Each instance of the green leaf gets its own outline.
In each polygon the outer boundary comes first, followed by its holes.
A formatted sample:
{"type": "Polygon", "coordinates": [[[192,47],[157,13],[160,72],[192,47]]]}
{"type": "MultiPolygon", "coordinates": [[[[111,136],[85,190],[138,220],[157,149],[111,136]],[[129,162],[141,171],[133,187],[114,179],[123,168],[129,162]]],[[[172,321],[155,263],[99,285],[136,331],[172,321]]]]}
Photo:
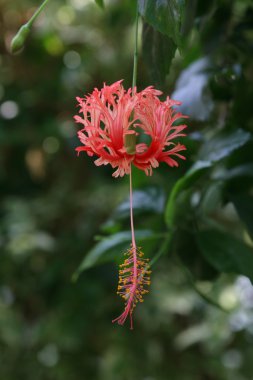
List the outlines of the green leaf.
{"type": "Polygon", "coordinates": [[[216,178],[226,180],[238,180],[238,178],[244,178],[242,177],[251,178],[253,177],[253,164],[251,163],[246,163],[241,165],[233,167],[232,168],[225,171],[224,174],[222,171],[218,176],[217,174],[216,178]]]}
{"type": "Polygon", "coordinates": [[[182,21],[184,16],[185,0],[139,0],[139,12],[146,22],[150,24],[155,29],[171,38],[177,46],[181,46],[181,31],[182,21]]]}
{"type": "MultiPolygon", "coordinates": [[[[145,189],[133,191],[133,207],[135,216],[145,213],[151,213],[160,214],[163,212],[165,200],[165,196],[164,192],[161,188],[157,187],[149,187],[145,189]]],[[[113,219],[122,219],[129,218],[129,198],[128,198],[118,206],[114,212],[112,216],[113,219]]]]}
{"type": "Polygon", "coordinates": [[[220,181],[216,181],[211,183],[210,183],[203,196],[203,198],[201,202],[201,210],[204,215],[208,215],[215,211],[220,205],[221,207],[224,183],[220,181]]]}
{"type": "Polygon", "coordinates": [[[143,57],[146,63],[147,68],[152,82],[157,86],[162,88],[163,87],[166,76],[169,72],[172,60],[174,57],[176,49],[176,46],[172,39],[164,35],[157,31],[151,26],[144,22],[143,29],[143,57]]]}
{"type": "Polygon", "coordinates": [[[155,264],[159,259],[159,258],[167,252],[170,251],[170,247],[172,240],[173,236],[172,234],[168,234],[163,241],[162,246],[161,244],[160,248],[156,254],[155,254],[150,262],[150,267],[154,266],[155,264]]]}
{"type": "Polygon", "coordinates": [[[238,194],[236,195],[231,195],[230,198],[234,205],[237,211],[240,218],[246,227],[248,231],[252,238],[253,238],[253,196],[252,196],[248,194],[238,194]]]}
{"type": "Polygon", "coordinates": [[[166,206],[165,213],[165,220],[168,227],[172,228],[174,223],[174,219],[176,208],[176,200],[178,196],[181,191],[186,189],[190,186],[202,176],[206,173],[211,166],[211,162],[207,161],[197,161],[187,173],[180,179],[176,183],[173,188],[171,192],[166,206]]]}
{"type": "Polygon", "coordinates": [[[197,284],[197,280],[194,277],[191,271],[182,263],[180,263],[180,265],[184,272],[190,284],[196,292],[204,301],[213,306],[224,312],[226,312],[229,310],[224,309],[222,305],[218,303],[215,299],[211,298],[208,294],[202,292],[204,291],[200,290],[197,284]]]}
{"type": "Polygon", "coordinates": [[[182,103],[179,108],[182,113],[189,116],[193,120],[205,121],[209,119],[210,115],[214,108],[214,103],[211,92],[209,88],[209,83],[210,71],[213,65],[209,57],[203,57],[193,62],[185,69],[181,72],[176,82],[175,90],[172,94],[172,98],[178,100],[182,103]]]}
{"type": "Polygon", "coordinates": [[[196,15],[197,7],[197,1],[195,0],[187,0],[185,4],[185,8],[184,12],[185,16],[183,20],[182,26],[182,30],[183,36],[187,36],[190,32],[194,24],[195,19],[196,15]]]}
{"type": "Polygon", "coordinates": [[[198,246],[196,240],[196,225],[192,222],[187,224],[187,229],[181,228],[183,227],[183,223],[186,218],[183,215],[183,220],[180,224],[177,229],[174,233],[174,242],[173,247],[178,257],[183,265],[189,269],[194,277],[195,278],[201,281],[212,281],[216,278],[218,273],[204,258],[201,254],[198,246]]]}
{"type": "Polygon", "coordinates": [[[199,159],[215,162],[219,161],[227,157],[236,150],[244,145],[249,141],[251,137],[250,133],[243,131],[245,130],[237,129],[238,130],[228,133],[222,133],[216,134],[213,138],[209,138],[206,142],[202,147],[199,153],[199,159]]]}
{"type": "MultiPolygon", "coordinates": [[[[76,280],[82,271],[86,270],[94,266],[106,263],[114,260],[124,253],[126,249],[130,247],[131,241],[131,231],[123,231],[110,236],[105,238],[93,247],[86,255],[77,270],[73,276],[73,280],[76,280]]],[[[148,239],[153,239],[160,238],[160,234],[159,236],[155,234],[150,230],[137,230],[135,233],[136,240],[138,241],[138,246],[141,241],[148,239]]]]}
{"type": "Polygon", "coordinates": [[[104,8],[104,0],[95,0],[96,3],[99,7],[104,8]]]}
{"type": "MultiPolygon", "coordinates": [[[[153,186],[139,190],[133,191],[133,208],[135,217],[142,215],[148,216],[151,215],[155,218],[157,216],[162,215],[164,211],[165,199],[165,192],[159,187],[153,186]]],[[[129,196],[114,210],[107,221],[100,227],[103,232],[111,233],[115,233],[121,227],[121,222],[125,220],[129,221],[130,205],[129,196]]],[[[151,225],[147,228],[153,228],[151,225]]]]}
{"type": "Polygon", "coordinates": [[[253,281],[253,249],[251,248],[241,241],[228,234],[219,231],[211,230],[198,232],[196,237],[199,247],[203,255],[210,264],[220,272],[240,274],[244,275],[248,277],[253,281]]]}
{"type": "Polygon", "coordinates": [[[180,180],[180,181],[184,182],[184,186],[187,187],[188,187],[191,185],[203,175],[201,174],[205,174],[206,172],[212,165],[210,161],[205,160],[203,161],[197,161],[188,171],[180,180]]]}

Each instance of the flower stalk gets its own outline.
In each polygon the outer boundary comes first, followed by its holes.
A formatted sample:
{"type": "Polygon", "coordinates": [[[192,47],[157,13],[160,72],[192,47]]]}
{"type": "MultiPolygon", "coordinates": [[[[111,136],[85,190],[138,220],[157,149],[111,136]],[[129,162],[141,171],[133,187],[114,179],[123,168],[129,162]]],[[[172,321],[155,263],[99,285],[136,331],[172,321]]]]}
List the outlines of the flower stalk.
{"type": "Polygon", "coordinates": [[[124,263],[120,265],[119,276],[118,289],[117,293],[125,300],[125,309],[121,315],[111,322],[116,322],[121,325],[123,325],[128,317],[130,318],[130,329],[133,329],[133,312],[138,302],[143,302],[143,295],[148,293],[147,286],[150,285],[150,276],[151,272],[149,269],[149,259],[143,259],[144,254],[139,246],[137,248],[135,237],[134,227],[133,206],[132,176],[132,169],[130,165],[129,179],[130,199],[130,214],[131,236],[132,243],[130,249],[124,254],[128,256],[125,260],[124,263]]]}

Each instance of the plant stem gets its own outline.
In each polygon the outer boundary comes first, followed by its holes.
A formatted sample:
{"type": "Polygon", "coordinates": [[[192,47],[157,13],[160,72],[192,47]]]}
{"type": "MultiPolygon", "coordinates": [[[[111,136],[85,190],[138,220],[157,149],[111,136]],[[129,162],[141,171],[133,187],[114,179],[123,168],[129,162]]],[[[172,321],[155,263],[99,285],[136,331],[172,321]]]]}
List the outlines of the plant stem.
{"type": "Polygon", "coordinates": [[[133,202],[132,185],[132,167],[130,166],[129,180],[130,196],[130,220],[131,226],[132,244],[134,249],[136,249],[135,235],[134,231],[134,227],[133,210],[133,202]]]}
{"type": "Polygon", "coordinates": [[[31,27],[33,23],[38,16],[43,10],[46,5],[50,0],[44,0],[44,1],[40,6],[35,12],[27,23],[28,26],[31,27]]]}
{"type": "Polygon", "coordinates": [[[136,11],[135,28],[135,39],[134,56],[133,73],[132,90],[136,87],[137,77],[137,72],[138,54],[138,24],[139,16],[138,5],[138,1],[136,1],[136,11]]]}

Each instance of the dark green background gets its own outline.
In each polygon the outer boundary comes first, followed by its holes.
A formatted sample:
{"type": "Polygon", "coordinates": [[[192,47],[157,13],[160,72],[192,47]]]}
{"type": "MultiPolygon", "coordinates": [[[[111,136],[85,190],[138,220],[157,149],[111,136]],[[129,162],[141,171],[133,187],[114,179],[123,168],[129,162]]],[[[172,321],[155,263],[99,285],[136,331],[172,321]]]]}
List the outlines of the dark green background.
{"type": "Polygon", "coordinates": [[[131,86],[134,34],[135,3],[130,0],[105,1],[105,9],[88,0],[51,1],[34,26],[23,51],[16,55],[11,55],[9,46],[12,38],[22,24],[26,22],[39,4],[36,0],[0,0],[0,7],[0,228],[0,379],[8,380],[252,380],[253,334],[253,257],[252,249],[253,221],[252,62],[252,1],[233,0],[139,1],[144,26],[140,38],[140,56],[138,70],[138,88],[154,85],[168,94],[178,94],[183,102],[183,112],[189,114],[186,160],[176,169],[161,165],[151,178],[136,170],[134,174],[136,224],[138,240],[148,257],[157,259],[153,269],[150,292],[136,310],[134,331],[111,324],[111,320],[121,313],[123,305],[116,293],[117,281],[117,266],[128,243],[129,230],[128,209],[128,178],[113,179],[111,167],[95,167],[92,159],[83,154],[77,159],[75,152],[78,141],[73,116],[77,111],[75,97],[90,92],[94,88],[123,78],[126,89],[131,86]],[[84,271],[75,283],[71,279],[82,261],[84,271]]]}

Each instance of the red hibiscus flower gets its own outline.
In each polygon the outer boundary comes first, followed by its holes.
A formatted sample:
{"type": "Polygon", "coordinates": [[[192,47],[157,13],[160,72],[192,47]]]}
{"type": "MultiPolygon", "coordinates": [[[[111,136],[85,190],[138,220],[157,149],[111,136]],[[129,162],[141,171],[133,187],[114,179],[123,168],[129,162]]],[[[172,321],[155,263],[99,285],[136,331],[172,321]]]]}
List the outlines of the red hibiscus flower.
{"type": "Polygon", "coordinates": [[[131,163],[143,171],[148,175],[152,175],[152,169],[158,167],[160,162],[164,162],[171,166],[178,166],[177,158],[186,159],[180,152],[186,149],[184,145],[173,141],[177,138],[186,135],[182,132],[187,125],[174,125],[175,121],[187,117],[175,111],[174,106],[181,104],[168,98],[163,102],[158,98],[162,93],[151,86],[139,92],[135,89],[125,90],[121,80],[109,86],[105,85],[101,90],[95,89],[91,94],[77,100],[79,104],[81,116],[75,116],[76,122],[81,123],[84,127],[77,133],[82,145],[76,149],[78,153],[85,151],[88,155],[97,157],[95,165],[110,165],[117,170],[113,173],[114,177],[129,175],[131,163]],[[142,134],[149,136],[150,144],[143,142],[138,142],[138,138],[142,138],[142,134]],[[133,141],[137,138],[137,144],[133,141]]]}

